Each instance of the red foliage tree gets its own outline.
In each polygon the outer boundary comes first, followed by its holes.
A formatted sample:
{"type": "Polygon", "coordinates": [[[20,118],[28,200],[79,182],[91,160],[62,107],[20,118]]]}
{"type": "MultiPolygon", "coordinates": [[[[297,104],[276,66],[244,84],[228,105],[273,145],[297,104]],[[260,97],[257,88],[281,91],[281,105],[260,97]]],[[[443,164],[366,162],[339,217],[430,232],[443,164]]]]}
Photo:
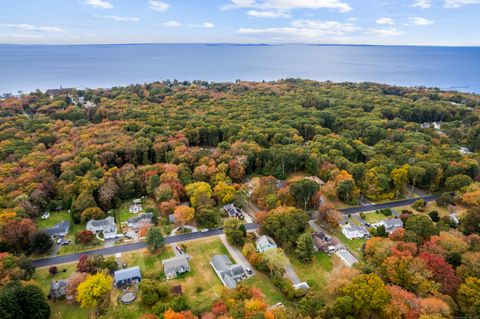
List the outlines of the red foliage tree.
{"type": "Polygon", "coordinates": [[[461,282],[460,278],[456,275],[455,271],[452,266],[448,263],[440,256],[428,253],[421,253],[419,256],[426,264],[428,268],[432,273],[434,278],[441,286],[442,292],[449,295],[454,295],[459,286],[461,282]]]}
{"type": "Polygon", "coordinates": [[[82,254],[77,264],[77,266],[76,268],[78,272],[90,273],[93,274],[96,272],[96,268],[90,261],[87,254],[82,254]]]}
{"type": "Polygon", "coordinates": [[[77,232],[76,239],[77,241],[84,245],[87,245],[91,243],[94,237],[94,234],[89,230],[84,230],[78,233],[77,232]]]}

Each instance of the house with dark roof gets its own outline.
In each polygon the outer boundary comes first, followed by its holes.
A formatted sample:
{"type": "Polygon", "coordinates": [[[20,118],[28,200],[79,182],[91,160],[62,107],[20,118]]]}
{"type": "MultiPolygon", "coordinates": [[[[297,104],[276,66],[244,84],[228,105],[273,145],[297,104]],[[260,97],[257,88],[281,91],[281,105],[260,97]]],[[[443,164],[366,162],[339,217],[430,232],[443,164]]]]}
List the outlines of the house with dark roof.
{"type": "Polygon", "coordinates": [[[134,217],[132,217],[127,220],[127,224],[130,228],[137,229],[141,223],[151,223],[153,217],[153,213],[142,213],[134,217]]]}
{"type": "Polygon", "coordinates": [[[223,210],[228,213],[229,216],[232,217],[243,219],[243,214],[241,210],[237,208],[234,204],[228,204],[224,206],[223,205],[223,210]]]}
{"type": "Polygon", "coordinates": [[[265,235],[261,235],[256,241],[256,248],[257,252],[262,253],[271,249],[276,249],[277,247],[276,243],[274,241],[271,237],[265,235]]]}
{"type": "Polygon", "coordinates": [[[111,216],[101,220],[89,220],[86,225],[86,229],[91,231],[91,232],[95,234],[99,233],[103,233],[104,240],[105,239],[109,239],[116,238],[117,234],[116,233],[117,230],[114,218],[111,216]]]}
{"type": "Polygon", "coordinates": [[[162,263],[165,275],[167,280],[177,277],[177,275],[190,271],[189,263],[186,255],[182,254],[168,259],[162,260],[162,263]]]}
{"type": "Polygon", "coordinates": [[[241,266],[237,264],[233,264],[227,255],[214,255],[211,259],[210,263],[217,275],[225,286],[230,289],[235,288],[238,282],[248,277],[245,272],[245,270],[241,266]]]}
{"type": "Polygon", "coordinates": [[[67,280],[52,280],[50,284],[50,290],[49,294],[50,298],[54,299],[58,299],[63,297],[67,295],[66,294],[67,280]]]}
{"type": "Polygon", "coordinates": [[[120,287],[127,284],[136,283],[140,282],[142,278],[139,266],[135,266],[129,268],[118,270],[114,272],[114,282],[116,287],[120,287]]]}
{"type": "Polygon", "coordinates": [[[41,229],[41,231],[53,237],[55,236],[62,237],[68,234],[70,226],[70,222],[64,220],[54,225],[53,227],[49,228],[41,229]]]}

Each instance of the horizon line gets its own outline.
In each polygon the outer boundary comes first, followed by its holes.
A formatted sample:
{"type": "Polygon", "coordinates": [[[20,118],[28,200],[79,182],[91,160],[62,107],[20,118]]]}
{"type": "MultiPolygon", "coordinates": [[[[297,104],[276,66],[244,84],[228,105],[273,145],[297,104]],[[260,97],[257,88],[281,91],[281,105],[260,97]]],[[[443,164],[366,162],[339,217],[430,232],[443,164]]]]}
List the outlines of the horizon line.
{"type": "Polygon", "coordinates": [[[292,42],[284,43],[252,43],[230,42],[137,42],[130,43],[0,43],[0,46],[6,46],[10,45],[15,46],[105,46],[109,45],[111,46],[134,45],[197,45],[226,46],[286,46],[291,45],[314,46],[369,46],[376,47],[374,46],[397,47],[480,47],[480,43],[476,44],[372,44],[364,43],[366,44],[358,43],[310,43],[300,42],[296,43],[292,42]]]}

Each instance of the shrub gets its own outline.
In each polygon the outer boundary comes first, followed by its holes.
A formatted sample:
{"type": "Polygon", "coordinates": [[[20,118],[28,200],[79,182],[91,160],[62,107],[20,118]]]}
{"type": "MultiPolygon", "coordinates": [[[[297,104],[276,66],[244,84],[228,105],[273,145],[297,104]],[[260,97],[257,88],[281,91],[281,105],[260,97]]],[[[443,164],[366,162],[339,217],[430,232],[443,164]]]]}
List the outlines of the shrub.
{"type": "Polygon", "coordinates": [[[435,211],[432,211],[428,214],[432,221],[437,222],[440,220],[440,217],[438,212],[434,210],[435,211]]]}

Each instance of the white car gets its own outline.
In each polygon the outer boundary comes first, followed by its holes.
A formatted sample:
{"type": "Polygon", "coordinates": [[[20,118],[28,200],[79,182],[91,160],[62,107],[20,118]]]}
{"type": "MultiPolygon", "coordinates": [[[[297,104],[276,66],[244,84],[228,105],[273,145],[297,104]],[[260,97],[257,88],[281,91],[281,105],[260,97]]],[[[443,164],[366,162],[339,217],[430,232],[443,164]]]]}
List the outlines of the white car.
{"type": "Polygon", "coordinates": [[[210,231],[208,230],[210,229],[205,228],[204,228],[199,231],[203,233],[210,231]]]}

